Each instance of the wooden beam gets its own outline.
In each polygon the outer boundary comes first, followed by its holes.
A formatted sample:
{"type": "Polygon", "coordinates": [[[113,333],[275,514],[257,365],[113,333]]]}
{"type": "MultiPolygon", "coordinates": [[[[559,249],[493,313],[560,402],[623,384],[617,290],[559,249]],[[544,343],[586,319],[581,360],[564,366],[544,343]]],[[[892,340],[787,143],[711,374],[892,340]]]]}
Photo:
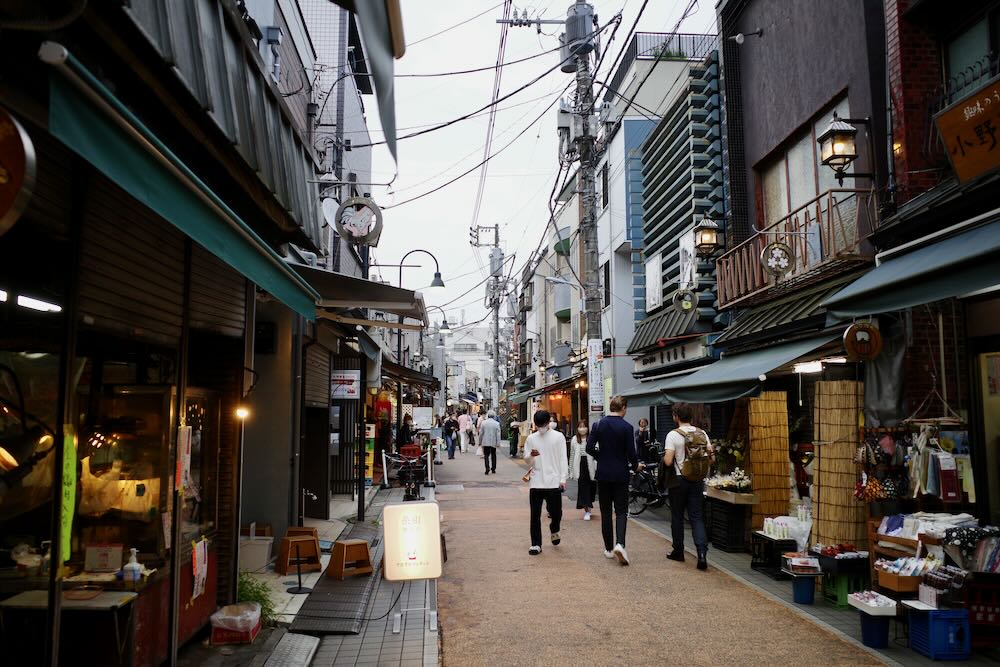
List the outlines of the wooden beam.
{"type": "Polygon", "coordinates": [[[402,329],[406,330],[419,331],[423,330],[424,325],[382,321],[349,317],[337,314],[321,311],[317,311],[317,318],[347,324],[370,326],[392,329],[402,329]]]}

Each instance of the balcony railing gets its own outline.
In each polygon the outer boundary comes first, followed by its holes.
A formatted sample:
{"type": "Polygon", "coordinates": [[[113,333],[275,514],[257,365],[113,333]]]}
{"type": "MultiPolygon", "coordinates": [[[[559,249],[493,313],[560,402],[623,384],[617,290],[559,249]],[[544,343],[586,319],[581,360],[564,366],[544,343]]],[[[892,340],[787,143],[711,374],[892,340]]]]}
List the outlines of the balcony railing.
{"type": "Polygon", "coordinates": [[[611,102],[620,88],[630,70],[632,63],[636,60],[682,60],[699,61],[703,59],[713,50],[717,48],[717,34],[653,33],[639,32],[635,34],[629,44],[604,96],[604,102],[611,102]]]}
{"type": "Polygon", "coordinates": [[[876,222],[874,193],[866,190],[833,189],[824,193],[721,256],[717,262],[718,300],[720,308],[750,305],[771,296],[813,283],[871,261],[872,250],[866,239],[876,222]],[[783,242],[792,249],[792,267],[780,279],[769,273],[761,263],[763,249],[772,242],[783,242]]]}

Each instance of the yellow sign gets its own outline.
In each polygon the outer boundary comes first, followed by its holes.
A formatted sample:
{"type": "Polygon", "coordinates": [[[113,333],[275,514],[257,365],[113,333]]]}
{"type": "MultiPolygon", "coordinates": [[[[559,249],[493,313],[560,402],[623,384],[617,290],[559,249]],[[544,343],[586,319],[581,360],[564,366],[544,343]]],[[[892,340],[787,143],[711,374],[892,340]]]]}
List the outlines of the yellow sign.
{"type": "Polygon", "coordinates": [[[442,556],[440,536],[440,518],[438,504],[432,501],[418,502],[412,501],[386,505],[383,512],[384,534],[384,578],[389,581],[403,581],[421,579],[438,579],[442,573],[442,556]]]}
{"type": "Polygon", "coordinates": [[[1000,82],[995,82],[965,97],[937,115],[935,121],[959,181],[964,182],[1000,166],[1000,98],[1000,82]]]}
{"type": "Polygon", "coordinates": [[[60,521],[60,552],[63,562],[67,561],[71,554],[71,539],[77,492],[77,455],[76,436],[72,425],[64,425],[62,487],[60,521]]]}
{"type": "Polygon", "coordinates": [[[371,486],[373,482],[374,465],[375,457],[375,450],[376,428],[374,424],[366,424],[365,431],[365,470],[366,486],[371,486]]]}

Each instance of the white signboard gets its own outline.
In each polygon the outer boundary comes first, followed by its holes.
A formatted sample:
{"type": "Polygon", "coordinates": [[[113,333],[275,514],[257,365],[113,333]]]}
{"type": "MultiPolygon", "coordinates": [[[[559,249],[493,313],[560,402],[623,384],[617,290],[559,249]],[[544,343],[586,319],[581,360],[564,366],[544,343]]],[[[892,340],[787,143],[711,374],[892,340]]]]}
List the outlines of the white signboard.
{"type": "Polygon", "coordinates": [[[598,417],[604,414],[604,390],[603,367],[603,342],[599,339],[588,339],[587,347],[588,353],[588,382],[589,412],[591,416],[598,417]]]}
{"type": "Polygon", "coordinates": [[[433,428],[433,407],[414,407],[412,413],[413,422],[415,428],[421,430],[433,428]]]}
{"type": "Polygon", "coordinates": [[[355,369],[353,370],[335,370],[331,372],[331,398],[339,400],[355,400],[360,398],[360,370],[355,369]]]}
{"type": "Polygon", "coordinates": [[[679,266],[678,289],[695,289],[697,286],[697,258],[694,245],[694,237],[693,233],[687,233],[682,235],[679,241],[679,266]]]}
{"type": "Polygon", "coordinates": [[[403,581],[421,579],[438,579],[442,573],[442,557],[440,533],[440,518],[438,504],[432,501],[419,502],[411,501],[386,505],[383,511],[384,537],[384,578],[388,581],[403,581]]]}
{"type": "Polygon", "coordinates": [[[645,268],[645,285],[646,303],[645,308],[647,312],[651,311],[662,305],[662,254],[658,253],[646,261],[645,268]]]}

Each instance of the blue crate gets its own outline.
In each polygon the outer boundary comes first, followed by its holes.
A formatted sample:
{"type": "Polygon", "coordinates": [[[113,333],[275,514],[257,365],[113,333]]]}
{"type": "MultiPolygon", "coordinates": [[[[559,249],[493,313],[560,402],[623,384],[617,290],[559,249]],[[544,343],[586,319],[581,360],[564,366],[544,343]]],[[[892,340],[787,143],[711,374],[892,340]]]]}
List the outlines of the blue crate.
{"type": "Polygon", "coordinates": [[[971,638],[968,613],[966,610],[940,610],[927,612],[911,610],[909,617],[910,647],[933,660],[967,660],[971,653],[971,638]]]}

